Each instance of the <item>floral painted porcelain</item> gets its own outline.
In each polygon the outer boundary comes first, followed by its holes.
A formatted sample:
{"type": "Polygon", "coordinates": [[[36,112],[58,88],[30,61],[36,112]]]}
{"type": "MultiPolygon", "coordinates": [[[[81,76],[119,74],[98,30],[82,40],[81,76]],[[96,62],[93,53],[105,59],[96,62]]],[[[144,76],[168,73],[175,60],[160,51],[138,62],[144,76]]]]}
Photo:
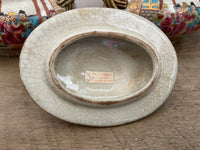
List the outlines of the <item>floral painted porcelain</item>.
{"type": "MultiPolygon", "coordinates": [[[[168,37],[172,39],[175,38],[180,37],[200,28],[200,1],[198,0],[129,0],[127,4],[125,0],[119,0],[119,1],[127,7],[126,10],[142,16],[156,24],[168,37]]],[[[118,0],[105,0],[104,1],[107,7],[120,8],[117,4],[119,4],[118,0]]]]}
{"type": "Polygon", "coordinates": [[[19,55],[20,50],[25,40],[32,31],[41,23],[48,19],[48,18],[53,16],[61,12],[65,11],[65,9],[61,7],[56,4],[56,0],[0,0],[0,55],[19,55]]]}
{"type": "Polygon", "coordinates": [[[20,57],[20,75],[26,89],[36,104],[50,114],[65,121],[84,125],[95,126],[111,126],[123,124],[140,119],[150,114],[162,105],[169,95],[171,91],[175,81],[177,73],[177,60],[176,53],[171,43],[164,33],[160,30],[152,23],[140,16],[120,10],[103,8],[85,8],[83,9],[77,9],[60,14],[48,20],[35,29],[28,38],[23,47],[20,57]]]}

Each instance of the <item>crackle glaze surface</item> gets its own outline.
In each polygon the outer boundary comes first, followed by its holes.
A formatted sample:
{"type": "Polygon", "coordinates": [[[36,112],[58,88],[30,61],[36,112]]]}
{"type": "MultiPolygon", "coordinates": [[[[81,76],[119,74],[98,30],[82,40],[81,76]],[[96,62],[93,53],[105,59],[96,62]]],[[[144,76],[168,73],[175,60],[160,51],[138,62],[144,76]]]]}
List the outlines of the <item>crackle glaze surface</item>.
{"type": "Polygon", "coordinates": [[[14,50],[18,49],[20,50],[24,42],[30,33],[41,23],[45,21],[49,18],[59,13],[64,11],[64,9],[62,9],[58,6],[56,5],[56,1],[54,0],[0,0],[0,49],[1,53],[6,55],[7,50],[14,50]]]}
{"type": "Polygon", "coordinates": [[[112,126],[126,123],[140,119],[150,114],[163,104],[163,103],[169,95],[175,82],[177,71],[177,59],[175,51],[171,43],[165,35],[154,25],[152,23],[141,17],[124,11],[102,8],[89,8],[85,9],[77,9],[58,15],[53,18],[48,20],[34,30],[26,41],[20,57],[20,74],[25,87],[35,102],[43,109],[54,116],[66,121],[84,125],[95,126],[112,126]],[[152,48],[156,54],[158,58],[161,71],[156,83],[147,94],[144,95],[133,101],[116,105],[109,105],[105,106],[93,105],[88,106],[83,103],[77,103],[68,99],[76,100],[77,99],[66,95],[64,97],[53,81],[49,69],[49,61],[52,55],[62,42],[71,37],[72,37],[89,32],[101,32],[116,33],[137,38],[141,40],[152,48]]]}

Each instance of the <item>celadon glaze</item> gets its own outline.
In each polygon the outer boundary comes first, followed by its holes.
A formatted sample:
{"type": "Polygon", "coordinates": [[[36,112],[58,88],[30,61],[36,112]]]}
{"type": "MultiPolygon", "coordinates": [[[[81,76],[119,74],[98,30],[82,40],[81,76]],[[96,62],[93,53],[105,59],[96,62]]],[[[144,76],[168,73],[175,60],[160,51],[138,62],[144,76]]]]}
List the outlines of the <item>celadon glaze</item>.
{"type": "Polygon", "coordinates": [[[163,104],[169,95],[176,79],[177,71],[177,60],[176,53],[171,43],[164,33],[152,23],[140,16],[120,10],[104,8],[86,8],[82,9],[77,9],[60,14],[46,21],[33,31],[24,44],[20,58],[20,75],[26,89],[35,103],[45,111],[58,118],[73,123],[91,126],[113,126],[128,123],[142,118],[152,113],[163,104]]]}

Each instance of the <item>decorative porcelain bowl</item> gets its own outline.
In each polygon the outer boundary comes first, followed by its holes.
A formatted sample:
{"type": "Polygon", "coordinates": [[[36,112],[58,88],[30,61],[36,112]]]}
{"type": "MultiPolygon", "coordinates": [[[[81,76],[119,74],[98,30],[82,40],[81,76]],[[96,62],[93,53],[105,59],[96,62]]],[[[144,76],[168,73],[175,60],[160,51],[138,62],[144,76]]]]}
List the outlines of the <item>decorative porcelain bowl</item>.
{"type": "Polygon", "coordinates": [[[66,121],[84,125],[95,126],[112,126],[126,123],[140,119],[150,114],[158,108],[166,99],[170,93],[175,82],[177,71],[177,60],[175,51],[171,43],[165,35],[153,24],[147,20],[137,15],[114,9],[98,8],[87,8],[83,9],[78,9],[63,13],[52,18],[45,22],[33,31],[24,44],[20,58],[20,74],[25,87],[34,101],[43,109],[54,116],[66,121]]]}
{"type": "Polygon", "coordinates": [[[39,1],[35,0],[2,0],[0,4],[0,55],[4,55],[11,56],[19,55],[22,46],[25,40],[32,30],[48,18],[56,14],[73,8],[92,7],[103,7],[105,6],[125,10],[136,14],[142,16],[147,19],[151,21],[159,27],[170,39],[173,43],[178,38],[188,34],[189,33],[200,28],[200,4],[199,0],[193,0],[189,1],[183,0],[43,0],[39,1]],[[75,3],[75,7],[73,7],[73,3],[75,3]]]}
{"type": "MultiPolygon", "coordinates": [[[[49,18],[53,16],[66,10],[67,9],[63,8],[56,4],[56,0],[4,0],[0,0],[0,55],[4,55],[11,56],[19,55],[23,44],[25,40],[32,31],[41,23],[45,21],[49,18]]],[[[66,7],[69,9],[67,6],[66,7]]]]}
{"type": "Polygon", "coordinates": [[[117,8],[118,9],[125,8],[127,11],[140,15],[156,24],[169,38],[173,40],[179,37],[180,37],[200,28],[200,1],[198,0],[145,0],[117,0],[119,1],[113,0],[104,0],[105,3],[107,7],[117,8]]]}

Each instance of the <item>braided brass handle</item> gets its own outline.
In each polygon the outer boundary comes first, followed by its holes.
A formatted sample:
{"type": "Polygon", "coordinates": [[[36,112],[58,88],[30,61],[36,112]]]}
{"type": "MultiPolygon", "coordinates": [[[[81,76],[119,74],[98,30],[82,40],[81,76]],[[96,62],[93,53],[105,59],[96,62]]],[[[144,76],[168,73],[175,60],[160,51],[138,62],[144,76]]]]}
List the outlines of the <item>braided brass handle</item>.
{"type": "Polygon", "coordinates": [[[59,5],[61,7],[66,9],[67,10],[73,9],[74,5],[74,1],[76,0],[57,0],[57,5],[59,5]]]}
{"type": "MultiPolygon", "coordinates": [[[[127,8],[128,4],[128,0],[103,0],[106,6],[106,7],[119,9],[123,9],[127,8]]],[[[61,7],[66,9],[67,10],[73,9],[73,5],[75,0],[57,0],[57,5],[59,5],[61,7]]]]}
{"type": "Polygon", "coordinates": [[[106,6],[106,7],[118,9],[126,9],[128,5],[128,0],[104,0],[104,2],[106,6]]]}

